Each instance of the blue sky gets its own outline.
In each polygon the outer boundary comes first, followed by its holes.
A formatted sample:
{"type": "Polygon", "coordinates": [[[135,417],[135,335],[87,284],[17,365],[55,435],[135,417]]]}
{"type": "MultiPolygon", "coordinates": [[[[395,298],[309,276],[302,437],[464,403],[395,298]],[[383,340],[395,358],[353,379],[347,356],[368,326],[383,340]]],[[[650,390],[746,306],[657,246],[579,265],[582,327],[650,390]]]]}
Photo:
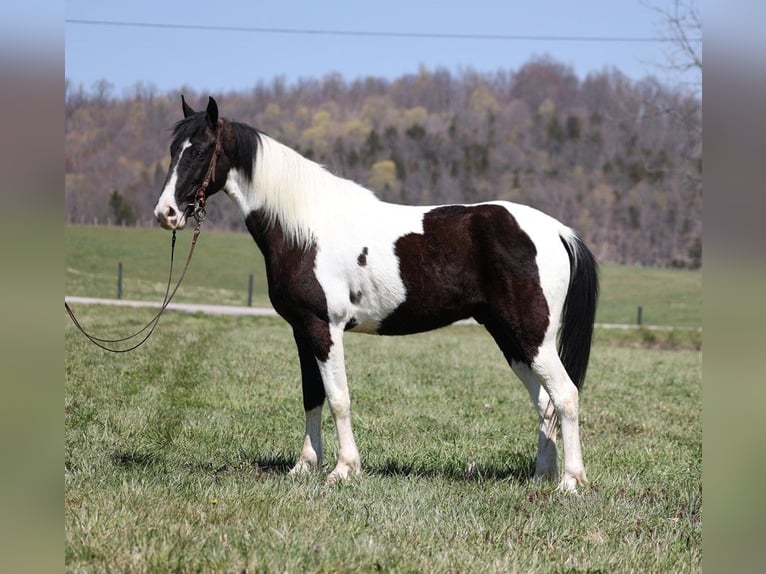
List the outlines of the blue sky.
{"type": "Polygon", "coordinates": [[[500,69],[515,70],[535,56],[548,56],[572,67],[579,77],[614,67],[636,80],[652,75],[670,84],[678,79],[661,68],[671,46],[658,42],[570,41],[551,39],[477,39],[269,33],[78,24],[71,20],[81,20],[223,27],[272,28],[307,30],[554,37],[653,38],[663,34],[662,18],[649,6],[661,6],[669,0],[598,0],[518,1],[506,0],[439,1],[389,0],[385,2],[339,1],[271,1],[220,0],[216,2],[67,0],[65,7],[65,75],[75,84],[89,88],[101,78],[113,83],[115,95],[123,95],[139,82],[156,87],[160,94],[187,86],[199,91],[215,93],[252,88],[259,80],[268,82],[278,75],[291,82],[299,78],[318,78],[337,71],[347,80],[365,76],[392,78],[417,71],[421,65],[431,69],[442,67],[454,72],[469,68],[485,73],[500,69]]]}

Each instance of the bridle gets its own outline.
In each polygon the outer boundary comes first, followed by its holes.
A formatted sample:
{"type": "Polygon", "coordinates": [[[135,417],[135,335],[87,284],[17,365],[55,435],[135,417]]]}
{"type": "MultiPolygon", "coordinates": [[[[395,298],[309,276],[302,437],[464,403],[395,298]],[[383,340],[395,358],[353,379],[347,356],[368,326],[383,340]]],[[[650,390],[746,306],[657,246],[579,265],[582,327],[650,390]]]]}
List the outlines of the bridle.
{"type": "Polygon", "coordinates": [[[222,152],[222,136],[224,124],[223,120],[219,119],[217,123],[217,130],[214,151],[207,170],[202,182],[197,190],[194,203],[189,205],[187,208],[199,223],[206,215],[205,210],[205,206],[207,195],[207,190],[211,182],[215,182],[215,173],[218,159],[222,152]]]}
{"type": "Polygon", "coordinates": [[[138,331],[125,337],[111,339],[96,337],[85,330],[76,317],[69,305],[65,299],[65,310],[77,328],[94,344],[104,350],[115,353],[122,353],[134,350],[147,341],[156,327],[162,315],[169,305],[181,284],[189,268],[192,257],[201,229],[201,225],[206,217],[205,205],[207,197],[207,190],[211,182],[215,182],[215,173],[218,159],[222,151],[222,142],[223,120],[219,119],[214,152],[204,178],[195,195],[195,201],[187,207],[187,212],[196,220],[189,252],[183,270],[174,288],[170,291],[172,280],[176,239],[176,230],[172,230],[170,265],[168,281],[162,303],[159,310],[145,326],[138,331]],[[114,348],[110,345],[127,342],[137,338],[146,333],[138,342],[126,348],[114,348]]]}

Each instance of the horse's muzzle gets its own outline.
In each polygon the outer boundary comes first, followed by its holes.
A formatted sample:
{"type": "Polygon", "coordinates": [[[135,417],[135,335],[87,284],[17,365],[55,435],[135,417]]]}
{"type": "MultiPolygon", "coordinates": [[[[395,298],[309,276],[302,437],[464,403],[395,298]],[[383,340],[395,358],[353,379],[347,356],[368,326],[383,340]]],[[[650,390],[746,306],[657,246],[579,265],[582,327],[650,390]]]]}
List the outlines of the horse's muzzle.
{"type": "Polygon", "coordinates": [[[161,227],[168,230],[180,230],[184,228],[186,223],[186,214],[181,212],[171,205],[164,205],[158,204],[155,210],[155,216],[161,227]]]}

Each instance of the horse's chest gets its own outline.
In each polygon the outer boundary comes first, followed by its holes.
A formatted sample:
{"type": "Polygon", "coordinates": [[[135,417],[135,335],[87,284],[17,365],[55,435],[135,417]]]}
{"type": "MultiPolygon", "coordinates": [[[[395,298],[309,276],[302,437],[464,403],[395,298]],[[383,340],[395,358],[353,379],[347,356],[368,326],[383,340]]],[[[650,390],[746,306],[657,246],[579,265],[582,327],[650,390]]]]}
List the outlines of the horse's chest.
{"type": "Polygon", "coordinates": [[[406,299],[406,290],[400,274],[398,260],[394,252],[393,244],[379,245],[368,242],[355,248],[345,247],[341,250],[324,250],[320,248],[317,254],[315,268],[315,275],[325,294],[330,318],[346,324],[349,330],[364,332],[375,332],[380,321],[389,314],[406,299]]]}
{"type": "Polygon", "coordinates": [[[269,287],[269,297],[276,311],[291,323],[299,322],[309,314],[320,317],[328,317],[327,301],[323,287],[318,280],[315,272],[316,256],[316,248],[305,250],[285,250],[275,257],[271,253],[266,257],[267,267],[267,276],[269,287]]]}

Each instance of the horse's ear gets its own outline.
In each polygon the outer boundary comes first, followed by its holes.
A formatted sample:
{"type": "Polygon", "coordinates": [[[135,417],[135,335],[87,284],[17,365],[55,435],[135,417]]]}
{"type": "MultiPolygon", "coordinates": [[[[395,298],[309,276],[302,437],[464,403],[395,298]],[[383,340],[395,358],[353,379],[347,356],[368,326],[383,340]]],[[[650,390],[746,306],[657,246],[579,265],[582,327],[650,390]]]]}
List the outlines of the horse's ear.
{"type": "Polygon", "coordinates": [[[209,127],[214,131],[216,130],[218,121],[218,109],[216,101],[210,96],[206,111],[206,117],[209,127]]]}
{"type": "Polygon", "coordinates": [[[186,102],[184,96],[185,95],[181,95],[183,114],[184,114],[184,118],[188,118],[189,116],[194,114],[195,112],[186,102]]]}

